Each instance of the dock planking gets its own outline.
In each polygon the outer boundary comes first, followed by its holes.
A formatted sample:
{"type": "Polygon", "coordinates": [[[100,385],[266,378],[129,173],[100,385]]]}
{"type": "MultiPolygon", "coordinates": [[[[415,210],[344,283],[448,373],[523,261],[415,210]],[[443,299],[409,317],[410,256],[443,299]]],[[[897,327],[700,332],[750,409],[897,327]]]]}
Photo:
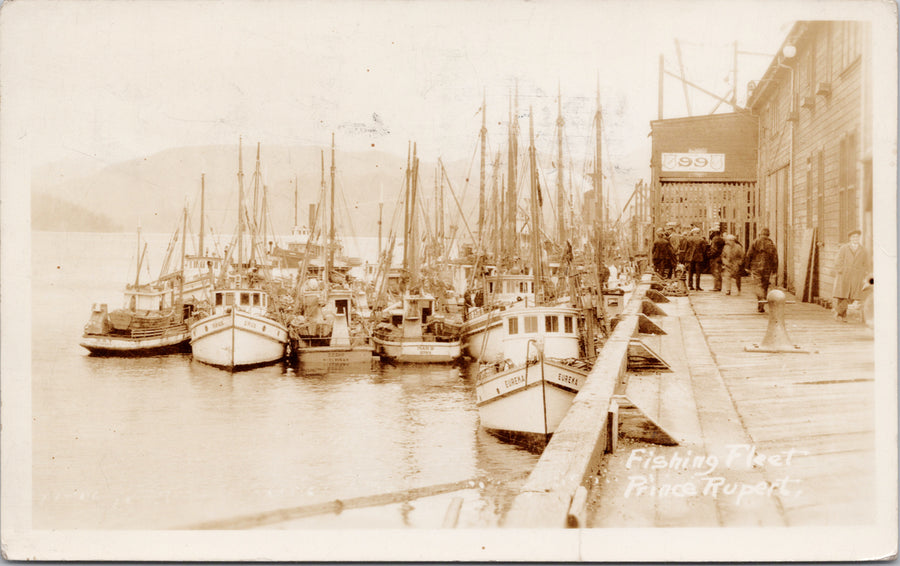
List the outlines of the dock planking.
{"type": "Polygon", "coordinates": [[[672,367],[673,373],[652,377],[659,381],[659,420],[681,440],[681,445],[673,448],[620,439],[619,451],[607,458],[607,471],[590,498],[588,524],[593,527],[672,526],[806,526],[866,524],[874,520],[876,507],[874,394],[875,382],[873,331],[863,325],[835,322],[828,309],[791,300],[786,306],[786,328],[791,341],[810,353],[764,354],[745,352],[744,345],[761,342],[768,324],[768,314],[758,314],[751,284],[739,297],[713,292],[698,292],[659,306],[670,315],[657,321],[668,334],[647,341],[672,367]],[[674,497],[661,491],[650,497],[627,496],[629,479],[644,473],[655,488],[698,480],[698,473],[681,469],[640,470],[627,466],[627,459],[634,450],[646,450],[671,462],[680,455],[727,457],[728,447],[746,445],[767,457],[793,453],[789,467],[759,461],[746,469],[729,469],[721,464],[714,472],[733,484],[781,486],[765,496],[736,503],[723,497],[674,497]]]}
{"type": "MultiPolygon", "coordinates": [[[[769,316],[756,313],[756,318],[745,316],[755,311],[755,297],[749,293],[733,297],[711,292],[691,294],[690,300],[748,436],[760,451],[768,453],[793,449],[805,452],[786,469],[797,482],[798,493],[780,500],[787,525],[857,524],[873,521],[875,514],[875,483],[874,410],[875,372],[873,331],[865,326],[834,321],[829,310],[809,303],[789,302],[785,307],[785,327],[792,342],[808,350],[809,354],[753,354],[741,352],[743,345],[762,340],[769,316]]],[[[770,482],[779,472],[766,468],[770,482]]]]}

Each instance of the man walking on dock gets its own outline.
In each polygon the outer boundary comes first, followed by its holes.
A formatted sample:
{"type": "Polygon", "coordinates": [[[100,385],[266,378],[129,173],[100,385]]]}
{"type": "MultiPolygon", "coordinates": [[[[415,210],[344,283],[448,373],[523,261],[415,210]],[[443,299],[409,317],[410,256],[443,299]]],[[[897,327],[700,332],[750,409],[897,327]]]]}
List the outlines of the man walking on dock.
{"type": "Polygon", "coordinates": [[[710,272],[713,277],[713,291],[722,291],[722,252],[725,242],[719,229],[712,232],[708,255],[710,272]]]}
{"type": "Polygon", "coordinates": [[[735,294],[739,295],[741,288],[741,275],[743,268],[744,251],[741,245],[733,234],[726,234],[724,238],[725,242],[721,256],[724,270],[724,291],[726,295],[731,294],[732,279],[736,286],[735,294]]]}
{"type": "Polygon", "coordinates": [[[655,271],[664,279],[669,279],[674,273],[675,255],[671,245],[665,235],[664,231],[661,229],[657,231],[657,236],[652,248],[652,259],[655,271]]]}
{"type": "Polygon", "coordinates": [[[757,309],[760,313],[766,312],[764,307],[769,288],[771,275],[777,271],[778,263],[777,247],[769,236],[770,232],[768,228],[763,228],[760,232],[760,236],[753,242],[746,256],[744,264],[746,269],[750,270],[757,285],[757,296],[758,300],[757,309]]]}

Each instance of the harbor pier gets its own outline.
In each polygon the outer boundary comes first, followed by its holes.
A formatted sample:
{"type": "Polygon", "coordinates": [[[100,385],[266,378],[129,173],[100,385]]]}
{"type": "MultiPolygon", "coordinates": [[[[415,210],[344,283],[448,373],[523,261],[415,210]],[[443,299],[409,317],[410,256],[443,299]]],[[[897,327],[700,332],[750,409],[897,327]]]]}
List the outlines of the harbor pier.
{"type": "Polygon", "coordinates": [[[786,296],[784,328],[798,352],[772,353],[752,351],[765,337],[770,314],[758,314],[751,284],[738,296],[715,292],[697,292],[653,305],[660,314],[645,315],[647,281],[638,286],[581,392],[512,505],[503,525],[510,527],[675,527],[856,525],[874,522],[876,509],[875,394],[874,332],[867,324],[835,321],[830,310],[786,296]],[[658,371],[631,371],[627,346],[636,336],[669,367],[658,371]],[[625,426],[626,418],[617,416],[616,407],[634,397],[647,426],[625,426]],[[642,334],[637,322],[647,317],[665,334],[642,334]],[[653,428],[676,442],[647,441],[653,428]]]}

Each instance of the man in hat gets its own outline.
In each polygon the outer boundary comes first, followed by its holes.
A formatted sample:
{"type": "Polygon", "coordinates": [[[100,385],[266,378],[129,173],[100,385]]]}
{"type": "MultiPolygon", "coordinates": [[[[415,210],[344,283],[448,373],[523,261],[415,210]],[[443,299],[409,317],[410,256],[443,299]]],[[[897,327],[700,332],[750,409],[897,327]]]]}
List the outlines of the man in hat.
{"type": "Polygon", "coordinates": [[[835,318],[846,323],[846,313],[849,303],[858,298],[866,277],[871,271],[871,265],[869,255],[861,244],[861,231],[854,229],[848,233],[848,242],[840,246],[835,262],[835,277],[832,295],[834,304],[835,318]]]}
{"type": "Polygon", "coordinates": [[[725,241],[721,234],[720,230],[716,229],[710,234],[710,241],[708,255],[708,261],[710,272],[713,277],[713,291],[722,291],[722,251],[725,245],[725,241]]]}
{"type": "Polygon", "coordinates": [[[771,275],[777,271],[778,263],[777,247],[769,236],[770,232],[768,228],[763,228],[760,232],[760,236],[753,242],[745,257],[744,268],[751,272],[757,285],[757,296],[758,300],[757,309],[759,313],[765,313],[764,307],[769,288],[771,275]]]}
{"type": "Polygon", "coordinates": [[[706,257],[708,245],[706,241],[701,235],[699,228],[694,227],[685,242],[684,262],[687,266],[687,281],[689,290],[693,290],[702,291],[700,284],[700,277],[706,257]]]}
{"type": "Polygon", "coordinates": [[[672,247],[665,235],[664,230],[659,229],[652,248],[652,259],[654,268],[661,278],[666,279],[670,278],[672,275],[675,259],[672,247]]]}

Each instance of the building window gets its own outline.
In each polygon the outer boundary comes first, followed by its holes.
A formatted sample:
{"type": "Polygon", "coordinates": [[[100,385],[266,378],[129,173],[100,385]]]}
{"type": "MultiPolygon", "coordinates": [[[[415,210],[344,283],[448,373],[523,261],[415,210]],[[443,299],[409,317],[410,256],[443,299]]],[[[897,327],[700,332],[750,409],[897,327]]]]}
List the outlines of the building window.
{"type": "Polygon", "coordinates": [[[841,70],[845,70],[859,58],[861,52],[862,22],[843,22],[842,26],[841,49],[841,70]]]}
{"type": "Polygon", "coordinates": [[[839,240],[843,241],[849,231],[858,227],[856,167],[858,155],[857,134],[854,132],[842,137],[840,142],[839,161],[839,240]]]}
{"type": "Polygon", "coordinates": [[[807,92],[808,96],[815,96],[816,80],[816,43],[814,37],[810,45],[806,61],[806,66],[807,92]]]}

